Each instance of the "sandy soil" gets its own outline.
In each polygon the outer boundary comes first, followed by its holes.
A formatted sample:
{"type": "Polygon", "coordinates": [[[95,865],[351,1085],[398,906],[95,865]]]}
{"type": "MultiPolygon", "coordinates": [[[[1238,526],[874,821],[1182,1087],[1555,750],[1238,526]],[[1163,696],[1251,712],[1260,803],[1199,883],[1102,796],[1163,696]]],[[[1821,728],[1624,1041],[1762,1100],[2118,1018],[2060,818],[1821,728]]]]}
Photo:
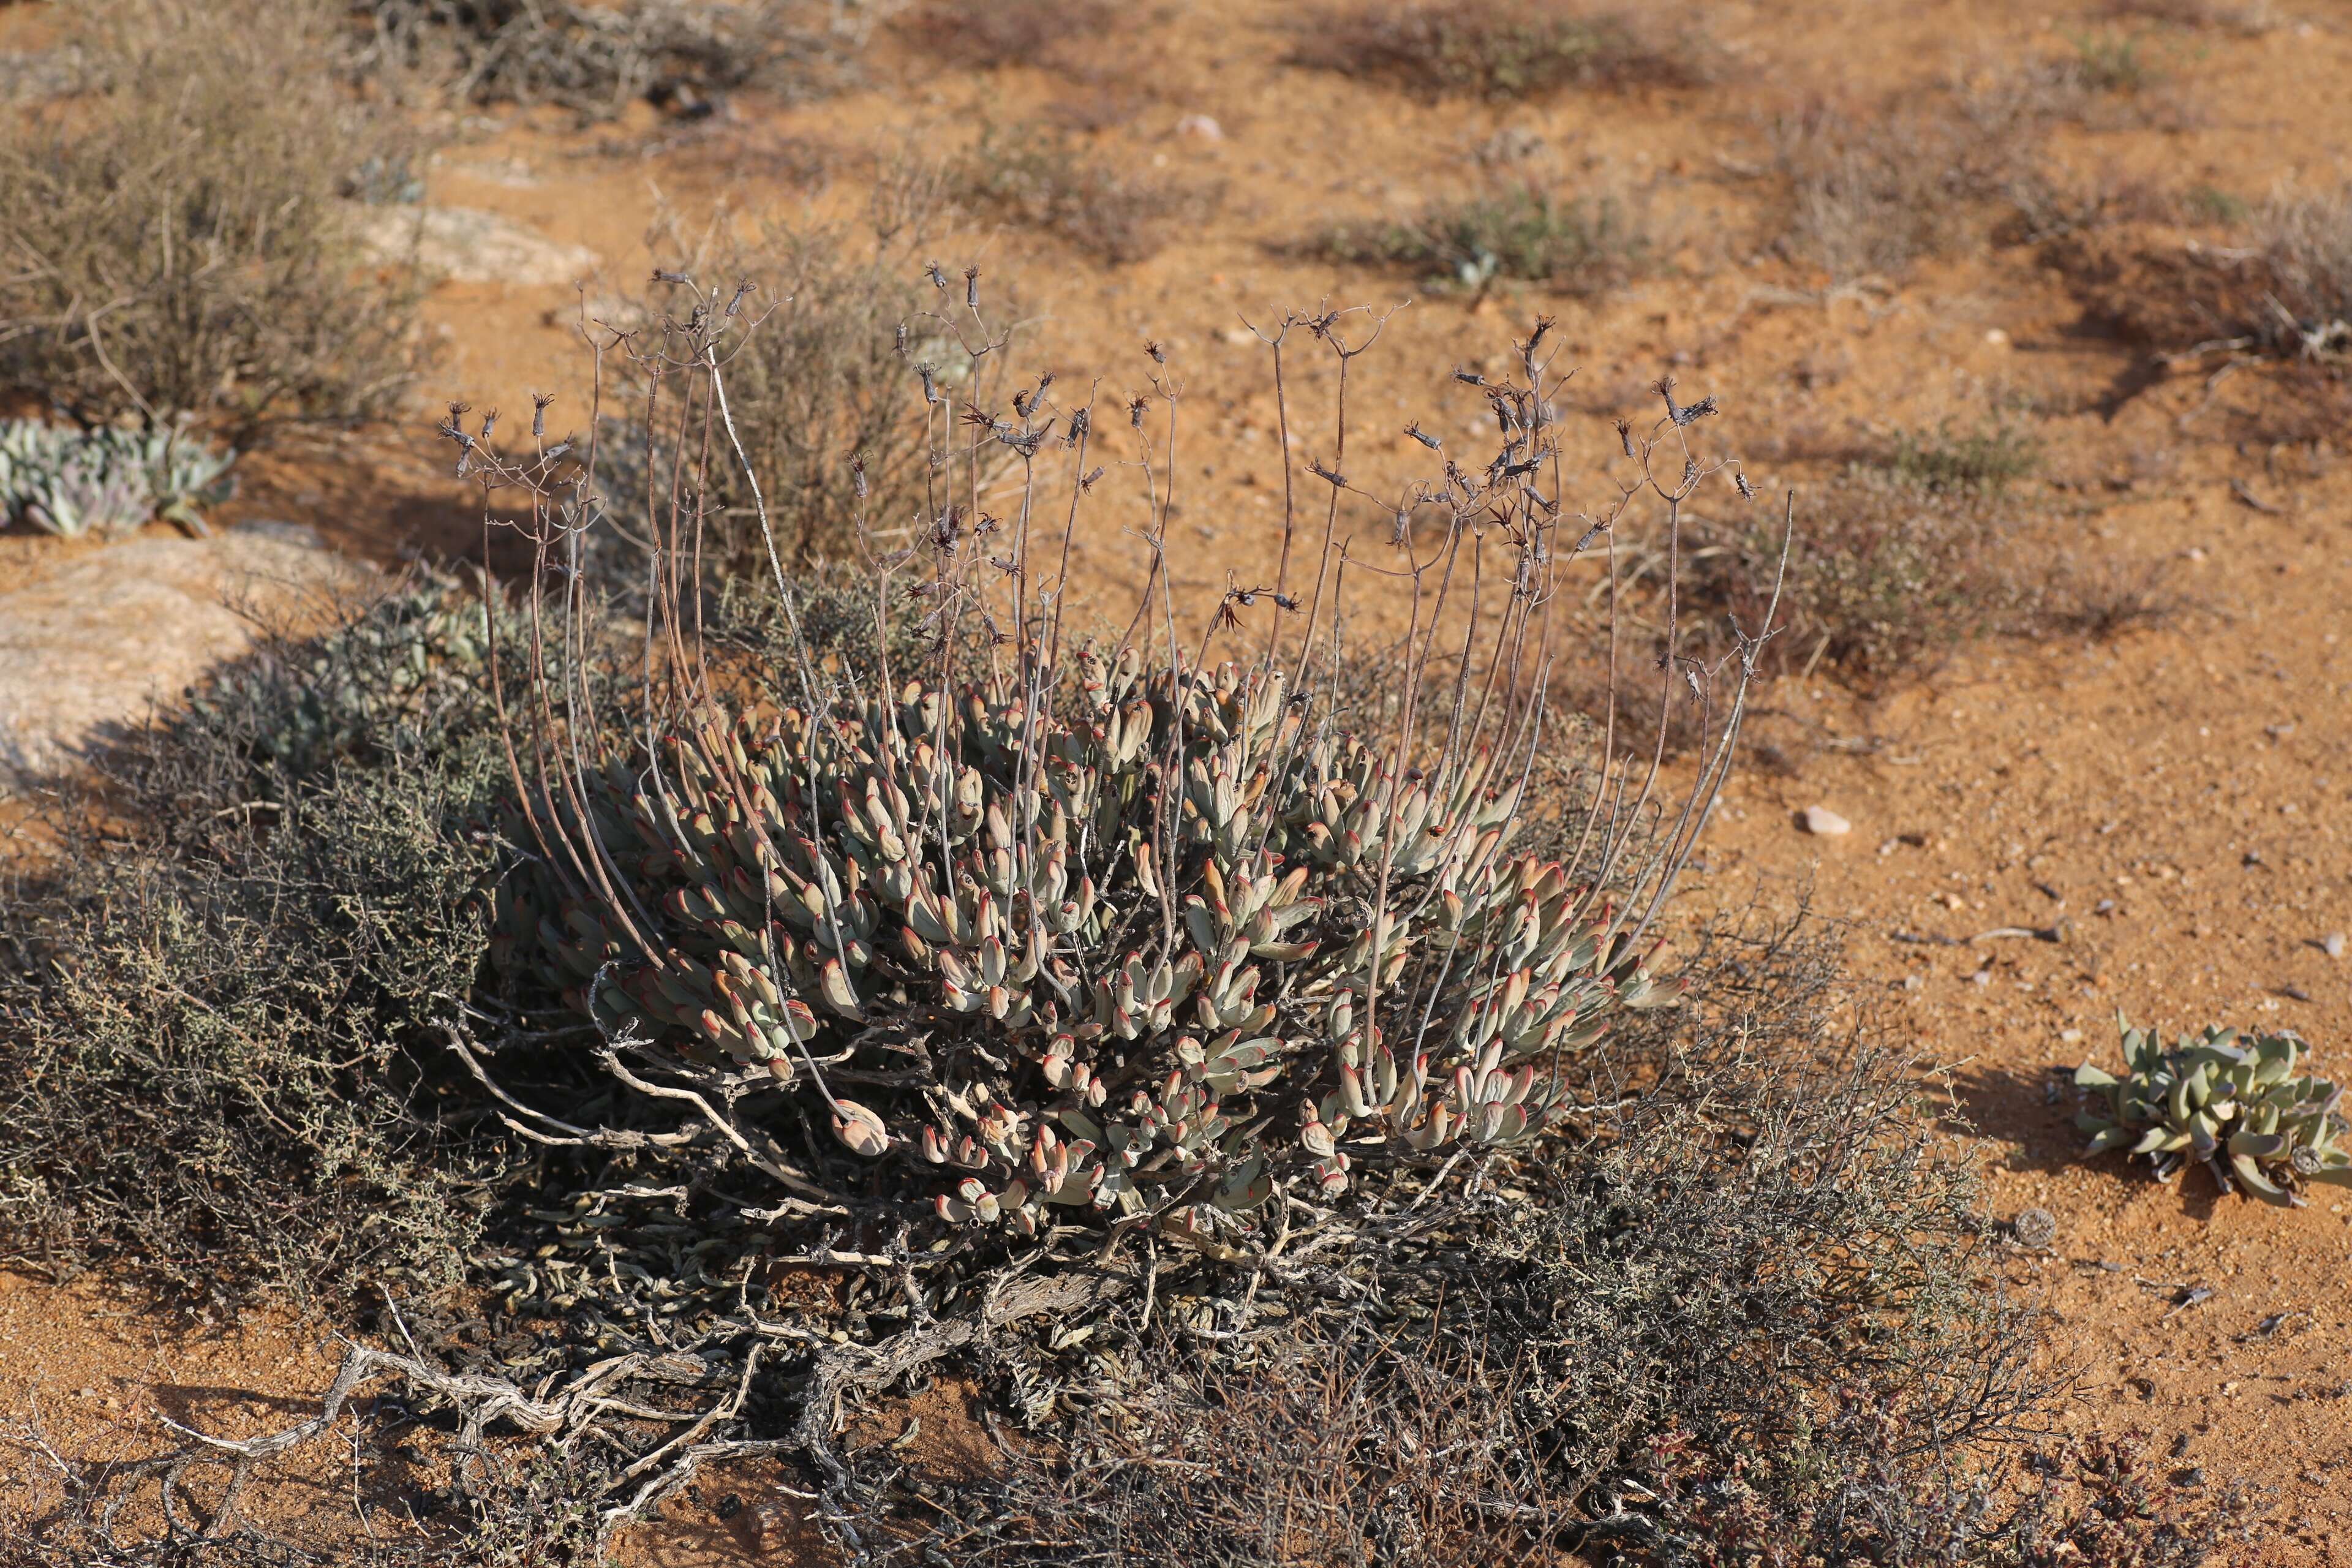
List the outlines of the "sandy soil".
{"type": "MultiPolygon", "coordinates": [[[[2151,1433],[2210,1478],[2275,1489],[2268,1564],[2352,1562],[2352,1207],[2325,1200],[2290,1213],[2074,1157],[2078,1140],[2048,1069],[2112,1052],[2116,1012],[2183,1030],[2211,1021],[2294,1026],[2340,1071],[2352,1029],[2352,966],[2319,945],[2352,916],[2352,478],[2329,445],[2273,447],[2260,435],[2286,395],[2266,373],[2159,374],[2027,246],[1992,248],[1844,294],[1767,253],[1758,237],[1770,190],[1740,172],[1767,156],[1764,120],[1808,96],[1856,101],[2041,52],[2104,24],[2021,3],[1890,6],[1862,0],[1700,7],[1732,65],[1716,88],[1505,107],[1442,103],[1286,67],[1270,9],[1239,0],[1162,4],[1111,37],[1074,40],[1066,68],[944,72],[887,36],[871,57],[874,89],[794,110],[744,100],[721,120],[680,129],[646,112],[584,132],[551,114],[472,124],[431,171],[429,202],[487,210],[602,258],[585,298],[631,291],[668,243],[646,238],[661,209],[854,211],[869,155],[911,134],[941,146],[1058,112],[1114,121],[1092,138],[1101,158],[1223,188],[1217,211],[1147,263],[1108,270],[1031,235],[982,230],[941,239],[942,258],[976,257],[1028,314],[1018,364],[1139,384],[1141,340],[1164,342],[1190,386],[1179,588],[1205,608],[1215,581],[1271,561],[1280,476],[1264,359],[1236,331],[1288,305],[1401,301],[1414,282],[1283,258],[1277,247],[1329,218],[1402,215],[1469,180],[1471,152],[1507,128],[1533,134],[1557,180],[1637,191],[1677,232],[1673,271],[1592,300],[1517,288],[1479,304],[1428,293],[1394,319],[1374,365],[1367,421],[1463,431],[1478,405],[1443,371],[1498,355],[1536,310],[1558,314],[1587,410],[1632,405],[1662,370],[1727,406],[1712,438],[1773,489],[1822,473],[1813,455],[1893,427],[1977,419],[1998,398],[2025,401],[2049,463],[2031,482],[2080,562],[2168,563],[2183,614],[2114,642],[1979,643],[1898,687],[1861,692],[1827,669],[1770,686],[1754,735],[1784,760],[1735,782],[1689,893],[1692,909],[1801,897],[1843,926],[1855,984],[1890,1029],[1948,1068],[1954,1107],[1977,1126],[1997,1210],[2046,1207],[2059,1222],[2055,1252],[2031,1266],[2059,1361],[2079,1374],[2067,1424],[2151,1433]],[[1850,835],[1815,838],[1796,825],[1812,804],[1851,819],[1850,835]],[[1971,936],[2064,923],[2064,941],[1971,936]],[[1213,117],[1219,140],[1177,132],[1185,115],[1213,117]]],[[[475,525],[426,429],[425,395],[520,405],[530,387],[587,402],[575,297],[558,287],[446,282],[428,306],[442,353],[408,425],[256,458],[239,515],[296,517],[367,557],[476,548],[475,525]]],[[[2141,50],[2161,73],[2139,123],[2054,135],[2049,154],[2068,166],[2260,198],[2280,182],[2339,180],[2352,147],[2352,17],[2314,0],[2261,35],[2140,26],[2141,50]]],[[[236,1426],[322,1382],[334,1356],[282,1322],[193,1328],[143,1315],[97,1288],[0,1277],[0,1411],[40,1409],[61,1446],[136,1448],[156,1413],[236,1426]]],[[[751,1561],[762,1543],[683,1504],[640,1542],[646,1563],[751,1561]]],[[[1107,595],[1134,579],[1133,546],[1107,537],[1082,552],[1087,581],[1107,595]]],[[[1381,436],[1370,462],[1401,461],[1402,439],[1381,436]]],[[[1612,440],[1597,416],[1590,434],[1596,466],[1612,440]]]]}

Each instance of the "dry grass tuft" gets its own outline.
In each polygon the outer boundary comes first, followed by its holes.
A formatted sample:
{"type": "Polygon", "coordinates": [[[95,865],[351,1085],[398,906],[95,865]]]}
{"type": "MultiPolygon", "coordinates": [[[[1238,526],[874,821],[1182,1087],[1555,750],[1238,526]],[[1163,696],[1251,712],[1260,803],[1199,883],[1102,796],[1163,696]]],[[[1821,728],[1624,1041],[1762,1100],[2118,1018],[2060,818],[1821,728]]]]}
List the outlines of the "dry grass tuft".
{"type": "Polygon", "coordinates": [[[2129,563],[2105,557],[2090,568],[2067,567],[2045,597],[2040,615],[2041,626],[2048,634],[2102,643],[2173,624],[2189,613],[2192,605],[2171,585],[2173,562],[2163,558],[2129,563]]]}
{"type": "Polygon", "coordinates": [[[1091,156],[1067,133],[1032,123],[1007,130],[990,129],[951,169],[952,185],[961,201],[977,214],[1049,235],[1104,265],[1118,266],[1146,260],[1164,248],[1182,229],[1205,218],[1222,198],[1222,190],[1130,169],[1091,156]]]}
{"type": "Polygon", "coordinates": [[[1650,10],[1602,10],[1537,0],[1375,0],[1366,5],[1319,7],[1297,23],[1292,64],[1384,82],[1433,97],[1474,97],[1502,100],[1542,98],[1572,87],[1700,86],[1715,76],[1715,50],[1703,34],[1688,24],[1661,23],[1650,10]]]}
{"type": "Polygon", "coordinates": [[[170,0],[124,0],[84,19],[88,47],[103,87],[73,113],[0,141],[0,384],[38,395],[91,418],[219,410],[254,423],[275,416],[344,416],[382,411],[404,384],[416,292],[410,279],[366,266],[341,197],[371,159],[396,158],[404,137],[353,105],[317,65],[331,45],[324,16],[308,5],[283,6],[273,27],[222,27],[207,8],[170,0]]]}

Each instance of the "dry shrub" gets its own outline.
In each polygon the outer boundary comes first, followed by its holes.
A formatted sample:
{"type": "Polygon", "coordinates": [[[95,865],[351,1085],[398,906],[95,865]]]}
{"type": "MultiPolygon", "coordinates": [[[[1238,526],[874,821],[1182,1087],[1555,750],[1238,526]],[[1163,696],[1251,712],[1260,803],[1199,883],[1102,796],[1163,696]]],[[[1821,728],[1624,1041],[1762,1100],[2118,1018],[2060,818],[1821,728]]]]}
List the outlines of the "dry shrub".
{"type": "Polygon", "coordinates": [[[2208,187],[2198,187],[2179,196],[2147,179],[2106,169],[2084,176],[2029,168],[2008,182],[2002,195],[2010,214],[1995,229],[1995,238],[2005,243],[2041,243],[2125,225],[2167,224],[2185,216],[2209,222],[2230,210],[2230,198],[2208,187]]]}
{"type": "Polygon", "coordinates": [[[253,422],[275,416],[341,416],[381,411],[403,385],[416,293],[412,279],[367,268],[339,195],[366,159],[401,146],[401,133],[362,114],[318,66],[331,44],[318,8],[300,0],[276,0],[264,25],[224,26],[207,8],[173,0],[119,0],[83,19],[104,88],[74,110],[0,141],[0,209],[10,216],[0,243],[0,384],[38,394],[91,418],[217,409],[253,422]]]}
{"type": "Polygon", "coordinates": [[[1872,122],[1834,108],[1816,104],[1781,120],[1771,128],[1776,168],[1790,188],[1780,243],[1796,256],[1842,279],[1874,273],[1897,273],[1916,260],[1943,254],[1963,243],[1972,230],[1972,207],[1990,184],[2010,173],[2008,150],[1971,136],[1962,121],[1933,106],[1889,111],[1872,122]]]}
{"type": "Polygon", "coordinates": [[[1221,200],[1221,190],[1120,167],[1089,155],[1066,133],[1036,124],[1004,131],[989,129],[952,169],[955,191],[978,214],[1050,235],[1099,262],[1114,267],[1145,260],[1159,253],[1180,231],[1204,219],[1221,200]]]}
{"type": "MultiPolygon", "coordinates": [[[[757,286],[742,309],[749,328],[731,344],[727,384],[734,429],[761,480],[768,516],[786,561],[803,570],[820,554],[847,552],[865,523],[885,531],[905,526],[927,493],[925,410],[914,365],[936,346],[917,331],[900,352],[899,330],[928,300],[913,246],[939,213],[935,173],[893,164],[878,180],[866,229],[767,221],[745,239],[717,233],[682,269],[700,277],[741,279],[757,286]]],[[[666,515],[675,464],[695,466],[709,410],[655,390],[640,374],[635,402],[621,426],[627,434],[599,461],[606,503],[635,532],[666,515]],[[648,393],[654,393],[651,442],[646,440],[648,393]]],[[[731,461],[710,471],[714,560],[722,566],[767,570],[755,504],[740,466],[731,461]]]]}
{"type": "Polygon", "coordinates": [[[965,1516],[937,1529],[924,1547],[971,1568],[1033,1568],[1139,1563],[1280,1564],[1285,1568],[1454,1568],[1468,1563],[1535,1568],[1557,1560],[1543,1538],[1565,1529],[1575,1516],[1535,1486],[1520,1456],[1529,1436],[1511,1418],[1508,1380],[1476,1363],[1451,1363],[1429,1352],[1426,1334],[1405,1329],[1399,1354],[1371,1368],[1356,1362],[1349,1333],[1307,1330],[1220,1356],[1185,1341],[1160,1341],[1143,1351],[1140,1384],[1104,1415],[1082,1423],[1059,1463],[1028,1452],[1012,1458],[1010,1477],[968,1487],[965,1516]]]}
{"type": "Polygon", "coordinates": [[[904,27],[904,36],[916,47],[942,64],[963,68],[995,69],[1019,66],[1049,67],[1060,63],[1074,38],[1111,34],[1119,22],[1118,13],[1105,0],[1079,0],[1073,5],[1049,0],[998,0],[993,5],[933,4],[913,12],[904,27]]]}
{"type": "Polygon", "coordinates": [[[1341,226],[1326,232],[1302,248],[1312,257],[1338,263],[1408,268],[1442,286],[1482,290],[1497,279],[1545,283],[1562,292],[1591,297],[1620,286],[1650,266],[1655,245],[1646,226],[1622,199],[1610,195],[1585,197],[1558,195],[1546,184],[1505,184],[1466,201],[1433,203],[1412,221],[1341,226]]]}
{"type": "MultiPolygon", "coordinates": [[[[2009,623],[2021,593],[2010,560],[2014,510],[1985,488],[1965,485],[1938,489],[1881,468],[1857,465],[1823,484],[1799,490],[1796,533],[1781,604],[1782,634],[1766,647],[1766,659],[1781,669],[1808,670],[1824,664],[1854,677],[1883,679],[1922,666],[1963,642],[2009,623]]],[[[1777,518],[1727,529],[1711,542],[1722,548],[1695,567],[1687,590],[1693,617],[1720,626],[1727,613],[1751,628],[1759,623],[1783,539],[1780,520],[1777,518]]]]}
{"type": "Polygon", "coordinates": [[[233,1303],[267,1289],[302,1299],[392,1277],[434,1290],[462,1279],[487,1206],[483,1183],[494,1160],[436,1108],[431,1028],[457,1016],[487,942],[476,896],[492,851],[462,827],[502,773],[483,693],[461,667],[478,658],[478,618],[437,587],[388,598],[320,642],[278,639],[200,688],[187,714],[132,734],[101,760],[103,804],[74,795],[68,808],[66,835],[66,851],[7,901],[0,945],[0,1077],[9,1087],[0,1123],[0,1231],[10,1257],[63,1274],[107,1259],[174,1295],[233,1303]]]}
{"type": "Polygon", "coordinates": [[[2070,53],[2034,56],[1997,68],[1988,78],[1959,92],[1958,111],[1989,136],[2033,142],[2051,126],[2068,123],[2104,132],[2154,125],[2179,131],[2194,123],[2194,112],[2179,91],[2158,92],[2166,77],[2134,37],[2113,33],[2075,36],[2070,53]]]}
{"type": "Polygon", "coordinates": [[[1898,274],[1915,261],[1953,254],[1998,231],[2004,237],[2037,239],[2102,224],[2167,217],[2170,201],[2141,184],[2109,174],[2085,183],[2043,168],[2039,153],[2052,126],[2067,121],[2105,124],[2164,107],[2161,95],[2143,91],[2157,79],[2129,40],[2084,40],[2072,56],[2007,66],[1979,83],[1929,98],[1890,102],[1867,115],[1836,104],[1812,103],[1780,117],[1770,128],[1774,170],[1789,192],[1778,239],[1781,248],[1844,279],[1874,273],[1898,274]]]}
{"type": "Polygon", "coordinates": [[[1649,10],[1591,8],[1543,0],[1473,0],[1447,5],[1418,0],[1374,0],[1370,4],[1321,6],[1297,23],[1291,63],[1345,75],[1379,80],[1433,97],[1466,96],[1497,100],[1538,99],[1574,86],[1688,87],[1713,79],[1715,49],[1694,26],[1660,22],[1649,10]]]}
{"type": "Polygon", "coordinates": [[[2352,184],[2317,192],[2282,189],[2255,209],[2245,225],[2244,244],[2231,248],[2151,249],[2074,242],[2061,247],[2052,260],[2069,276],[2093,314],[2126,336],[2169,356],[2201,350],[2253,351],[2334,373],[2352,353],[2352,184]]]}
{"type": "Polygon", "coordinates": [[[2315,358],[2340,356],[2352,351],[2352,183],[2318,193],[2280,192],[2258,208],[2249,226],[2249,237],[2258,255],[2251,265],[2260,279],[2262,307],[2247,310],[2249,327],[2269,351],[2315,358]]]}
{"type": "Polygon", "coordinates": [[[677,112],[708,113],[719,94],[752,86],[799,97],[839,86],[868,25],[857,7],[836,0],[746,0],[742,3],[692,4],[686,0],[624,0],[619,4],[586,4],[567,0],[360,0],[351,7],[370,31],[356,61],[362,74],[415,73],[444,83],[457,96],[479,103],[554,103],[591,117],[611,117],[639,98],[677,112]]]}
{"type": "Polygon", "coordinates": [[[2272,0],[2104,0],[2100,14],[2111,19],[2131,21],[2153,21],[2183,27],[2228,31],[2242,37],[2259,37],[2283,25],[2283,18],[2272,0]]]}

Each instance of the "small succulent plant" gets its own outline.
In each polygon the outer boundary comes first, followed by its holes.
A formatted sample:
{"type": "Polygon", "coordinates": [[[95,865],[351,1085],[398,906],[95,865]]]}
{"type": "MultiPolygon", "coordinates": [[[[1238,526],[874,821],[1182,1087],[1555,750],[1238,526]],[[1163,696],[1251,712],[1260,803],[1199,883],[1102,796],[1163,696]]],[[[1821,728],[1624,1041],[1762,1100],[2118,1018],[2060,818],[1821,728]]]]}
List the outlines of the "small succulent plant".
{"type": "Polygon", "coordinates": [[[84,431],[33,420],[0,421],[0,521],[19,517],[37,530],[62,537],[110,537],[130,531],[160,516],[200,534],[205,531],[200,509],[226,500],[234,491],[233,454],[214,448],[180,427],[127,428],[106,426],[84,431]]]}
{"type": "Polygon", "coordinates": [[[2166,1048],[2158,1031],[2120,1021],[2126,1072],[2121,1078],[2086,1061],[2075,1070],[2074,1083],[2092,1096],[2095,1105],[2077,1115],[2077,1126],[2093,1135],[2086,1156],[2119,1148],[2151,1160],[2160,1179],[2168,1180],[2191,1162],[2205,1163],[2225,1193],[2239,1184],[2263,1201],[2292,1207],[2303,1203],[2295,1189],[2311,1182],[2352,1186],[2352,1152],[2337,1142],[2346,1126],[2337,1110],[2341,1088],[2308,1073],[2296,1075],[2306,1047],[2292,1033],[2248,1039],[2232,1029],[2210,1026],[2166,1048]]]}

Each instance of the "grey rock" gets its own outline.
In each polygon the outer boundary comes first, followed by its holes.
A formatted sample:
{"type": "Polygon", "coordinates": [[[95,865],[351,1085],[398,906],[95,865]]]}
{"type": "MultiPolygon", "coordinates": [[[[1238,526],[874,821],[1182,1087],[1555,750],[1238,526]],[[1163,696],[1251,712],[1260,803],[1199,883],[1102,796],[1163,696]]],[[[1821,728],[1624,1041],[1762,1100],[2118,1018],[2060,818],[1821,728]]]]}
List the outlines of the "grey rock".
{"type": "Polygon", "coordinates": [[[277,531],[243,527],[198,540],[149,533],[97,550],[58,550],[43,542],[8,542],[26,551],[0,563],[0,797],[22,791],[33,779],[76,765],[93,742],[173,702],[212,666],[245,652],[255,642],[257,622],[291,621],[364,585],[369,569],[277,531]]]}
{"type": "Polygon", "coordinates": [[[494,213],[462,207],[373,207],[354,205],[348,208],[352,226],[363,247],[378,259],[395,263],[412,260],[425,272],[457,282],[544,287],[570,285],[597,271],[600,259],[585,247],[556,242],[494,213]]]}

